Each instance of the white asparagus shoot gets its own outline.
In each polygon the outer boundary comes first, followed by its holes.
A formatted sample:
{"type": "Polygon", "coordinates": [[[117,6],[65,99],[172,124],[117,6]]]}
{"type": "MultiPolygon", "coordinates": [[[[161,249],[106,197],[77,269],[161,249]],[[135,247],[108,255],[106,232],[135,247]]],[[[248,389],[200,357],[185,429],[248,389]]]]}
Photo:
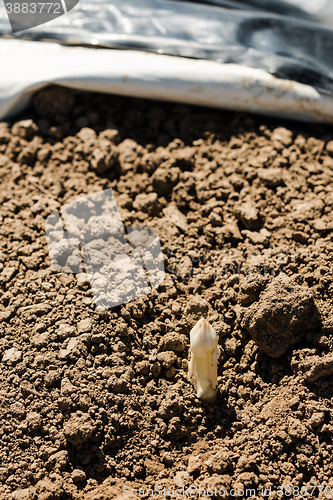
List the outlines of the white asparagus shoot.
{"type": "Polygon", "coordinates": [[[192,329],[190,333],[190,345],[191,359],[188,368],[188,374],[191,382],[194,386],[198,398],[207,403],[214,403],[217,395],[217,363],[220,353],[220,351],[217,345],[218,341],[216,333],[211,324],[202,317],[192,329]]]}

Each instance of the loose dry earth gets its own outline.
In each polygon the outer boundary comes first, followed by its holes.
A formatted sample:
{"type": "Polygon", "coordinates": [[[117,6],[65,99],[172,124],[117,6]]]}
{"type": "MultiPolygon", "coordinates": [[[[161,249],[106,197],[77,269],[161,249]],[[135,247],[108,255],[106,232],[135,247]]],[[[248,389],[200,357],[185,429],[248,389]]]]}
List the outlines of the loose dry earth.
{"type": "Polygon", "coordinates": [[[111,499],[128,492],[122,488],[161,488],[185,490],[199,486],[218,499],[234,488],[233,497],[262,498],[262,489],[271,489],[271,497],[312,498],[320,495],[333,496],[332,420],[333,414],[333,269],[333,129],[196,108],[94,94],[75,94],[53,87],[36,95],[31,109],[12,123],[0,123],[0,382],[0,498],[22,500],[111,499]],[[158,230],[166,266],[165,280],[157,290],[113,310],[97,311],[86,276],[56,272],[51,267],[45,233],[45,219],[58,207],[78,197],[112,187],[124,223],[146,225],[158,230]],[[221,347],[218,400],[213,408],[198,401],[187,379],[189,330],[202,315],[210,321],[218,333],[221,347]]]}

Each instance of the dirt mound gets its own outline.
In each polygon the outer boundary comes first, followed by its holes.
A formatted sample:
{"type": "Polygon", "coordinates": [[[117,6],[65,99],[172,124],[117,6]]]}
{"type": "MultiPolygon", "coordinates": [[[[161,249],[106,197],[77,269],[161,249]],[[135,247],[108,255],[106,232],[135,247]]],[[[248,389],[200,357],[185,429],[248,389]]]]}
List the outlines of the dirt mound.
{"type": "Polygon", "coordinates": [[[251,333],[254,340],[260,349],[275,359],[285,354],[299,341],[306,335],[307,330],[310,330],[313,325],[316,311],[312,296],[307,287],[301,286],[292,282],[288,276],[282,273],[272,280],[265,291],[260,296],[259,301],[249,307],[244,314],[241,325],[251,333]]]}

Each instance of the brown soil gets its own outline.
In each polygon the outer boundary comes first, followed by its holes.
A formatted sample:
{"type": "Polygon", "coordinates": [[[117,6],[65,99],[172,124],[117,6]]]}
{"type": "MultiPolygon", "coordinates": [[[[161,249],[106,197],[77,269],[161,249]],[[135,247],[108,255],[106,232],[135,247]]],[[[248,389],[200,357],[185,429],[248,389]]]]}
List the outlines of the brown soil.
{"type": "Polygon", "coordinates": [[[233,487],[232,497],[262,498],[262,489],[271,489],[271,497],[318,497],[322,486],[327,497],[332,487],[333,341],[332,295],[333,285],[331,258],[333,250],[333,139],[332,129],[184,106],[93,94],[75,94],[52,88],[36,95],[33,107],[13,123],[0,123],[0,329],[0,437],[0,498],[22,500],[105,499],[126,496],[129,488],[156,488],[170,498],[169,489],[191,491],[193,498],[208,496],[226,498],[233,487]],[[112,187],[125,224],[150,225],[158,230],[165,258],[166,276],[162,286],[145,296],[108,311],[97,311],[85,276],[55,272],[51,267],[44,228],[46,216],[71,199],[112,187]],[[199,402],[187,378],[189,331],[201,315],[210,321],[220,337],[219,394],[214,407],[199,402]]]}

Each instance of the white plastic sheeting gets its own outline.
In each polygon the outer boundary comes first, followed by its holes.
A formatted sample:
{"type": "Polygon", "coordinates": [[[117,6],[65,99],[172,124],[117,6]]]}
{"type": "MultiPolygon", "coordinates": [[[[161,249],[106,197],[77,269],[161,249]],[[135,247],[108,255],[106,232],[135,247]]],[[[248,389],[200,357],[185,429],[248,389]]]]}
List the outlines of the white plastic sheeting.
{"type": "MultiPolygon", "coordinates": [[[[27,26],[36,20],[34,14],[28,18],[19,14],[16,20],[12,18],[15,34],[11,30],[6,12],[0,5],[0,36],[33,41],[58,42],[64,45],[134,50],[199,59],[205,59],[222,63],[235,64],[264,70],[279,78],[287,79],[310,85],[319,90],[333,95],[333,30],[323,26],[316,17],[284,0],[100,0],[80,0],[75,8],[51,21],[17,32],[20,24],[27,26]]],[[[306,0],[307,4],[317,2],[322,0],[306,0]]],[[[65,0],[69,3],[77,0],[65,0]]]]}
{"type": "Polygon", "coordinates": [[[75,89],[186,103],[211,107],[252,112],[303,120],[333,123],[333,98],[319,92],[310,86],[288,80],[276,78],[264,70],[235,65],[129,50],[98,49],[62,46],[57,44],[3,39],[0,42],[1,64],[0,91],[0,119],[12,116],[22,111],[28,105],[32,95],[38,90],[50,84],[56,84],[75,89]]]}

